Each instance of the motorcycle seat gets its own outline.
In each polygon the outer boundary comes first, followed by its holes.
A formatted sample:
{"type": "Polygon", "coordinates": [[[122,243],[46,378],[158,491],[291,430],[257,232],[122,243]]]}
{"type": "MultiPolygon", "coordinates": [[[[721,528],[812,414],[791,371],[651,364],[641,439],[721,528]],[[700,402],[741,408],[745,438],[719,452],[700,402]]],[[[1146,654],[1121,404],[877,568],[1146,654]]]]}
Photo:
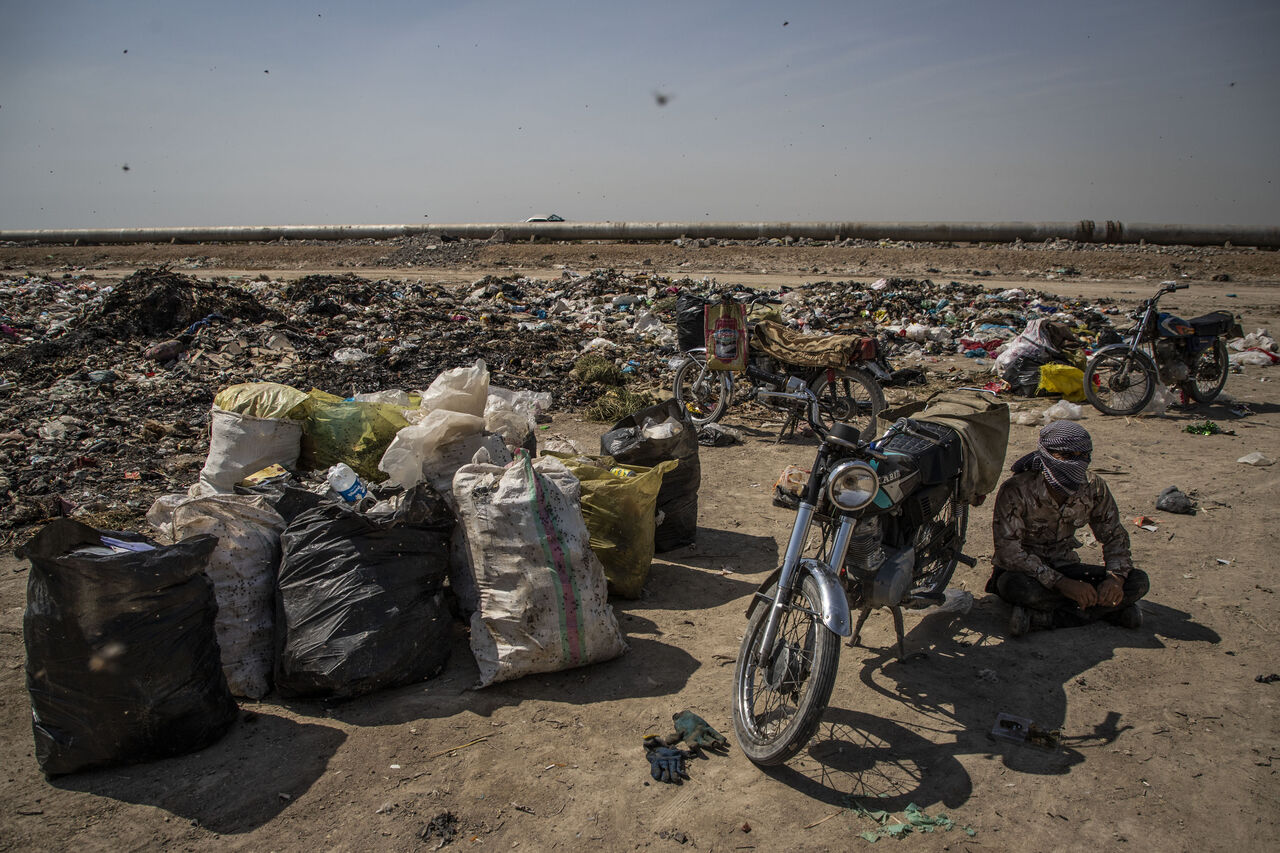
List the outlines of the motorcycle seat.
{"type": "Polygon", "coordinates": [[[1224,311],[1214,311],[1207,314],[1189,320],[1188,324],[1195,329],[1195,334],[1200,337],[1209,336],[1217,337],[1230,333],[1237,324],[1235,317],[1232,313],[1224,311]]]}

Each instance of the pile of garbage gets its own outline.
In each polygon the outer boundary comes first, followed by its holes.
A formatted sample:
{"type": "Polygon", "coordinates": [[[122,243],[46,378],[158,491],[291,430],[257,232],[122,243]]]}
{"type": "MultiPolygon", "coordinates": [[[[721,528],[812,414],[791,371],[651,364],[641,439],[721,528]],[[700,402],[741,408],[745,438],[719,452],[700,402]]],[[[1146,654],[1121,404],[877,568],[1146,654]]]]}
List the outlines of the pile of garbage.
{"type": "MultiPolygon", "coordinates": [[[[909,383],[930,363],[964,354],[982,368],[1034,325],[1065,327],[1086,348],[1107,332],[1120,310],[1112,300],[1072,301],[1026,289],[988,288],[976,283],[892,278],[874,282],[820,281],[799,288],[760,292],[699,280],[604,269],[583,273],[567,270],[552,280],[493,275],[460,287],[326,274],[284,281],[267,278],[202,280],[163,268],[141,269],[117,284],[71,272],[58,277],[21,276],[0,280],[0,525],[0,532],[67,515],[120,527],[137,520],[156,498],[185,482],[202,465],[211,429],[210,409],[216,390],[247,382],[270,382],[345,398],[390,389],[423,389],[443,371],[482,359],[502,388],[551,395],[553,410],[579,412],[604,399],[608,388],[574,370],[586,355],[612,365],[627,391],[657,391],[652,397],[619,392],[596,409],[607,424],[624,409],[661,399],[677,349],[678,295],[733,290],[752,297],[766,314],[794,329],[816,333],[851,332],[876,336],[881,350],[909,383]]],[[[1275,343],[1259,333],[1236,354],[1247,361],[1264,359],[1275,343]]],[[[1046,361],[1071,364],[1052,352],[1046,361]]]]}

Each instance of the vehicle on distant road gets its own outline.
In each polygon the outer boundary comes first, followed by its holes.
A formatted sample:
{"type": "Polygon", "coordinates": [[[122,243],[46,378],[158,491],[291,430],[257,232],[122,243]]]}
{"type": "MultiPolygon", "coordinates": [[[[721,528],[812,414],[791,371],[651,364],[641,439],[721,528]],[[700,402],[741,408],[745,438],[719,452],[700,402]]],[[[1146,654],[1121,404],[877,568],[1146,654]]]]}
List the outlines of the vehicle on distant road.
{"type": "Polygon", "coordinates": [[[562,216],[552,213],[550,214],[541,214],[530,217],[524,221],[529,223],[538,222],[561,222],[565,221],[562,216]]]}

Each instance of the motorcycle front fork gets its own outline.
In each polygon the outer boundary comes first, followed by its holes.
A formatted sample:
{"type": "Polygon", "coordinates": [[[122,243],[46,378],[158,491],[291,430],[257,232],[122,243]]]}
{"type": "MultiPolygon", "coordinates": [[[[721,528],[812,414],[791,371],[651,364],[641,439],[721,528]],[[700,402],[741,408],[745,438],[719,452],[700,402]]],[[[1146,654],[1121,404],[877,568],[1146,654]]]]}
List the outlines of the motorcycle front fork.
{"type": "MultiPolygon", "coordinates": [[[[761,641],[757,651],[761,656],[761,660],[771,660],[783,608],[790,606],[795,590],[802,581],[799,570],[802,556],[815,513],[815,506],[802,502],[797,510],[797,518],[789,541],[778,581],[777,592],[770,607],[761,641]]],[[[836,567],[843,565],[852,535],[856,527],[856,520],[844,516],[832,542],[830,552],[831,566],[836,567]]],[[[811,606],[816,606],[818,602],[810,602],[811,606]]]]}

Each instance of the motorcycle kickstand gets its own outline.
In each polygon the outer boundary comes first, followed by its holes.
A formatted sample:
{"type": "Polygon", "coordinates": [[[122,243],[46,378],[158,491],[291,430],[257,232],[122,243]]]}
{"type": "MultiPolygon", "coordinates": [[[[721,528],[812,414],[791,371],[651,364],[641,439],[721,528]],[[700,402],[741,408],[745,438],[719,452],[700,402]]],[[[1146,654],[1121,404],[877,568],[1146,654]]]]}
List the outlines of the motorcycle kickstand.
{"type": "Polygon", "coordinates": [[[905,663],[911,660],[927,658],[929,653],[924,650],[917,651],[908,655],[905,650],[904,625],[901,606],[890,606],[893,618],[898,647],[898,659],[900,663],[905,663]]]}
{"type": "Polygon", "coordinates": [[[848,648],[859,646],[860,632],[872,609],[869,605],[862,607],[855,625],[851,638],[848,642],[848,648]]]}

